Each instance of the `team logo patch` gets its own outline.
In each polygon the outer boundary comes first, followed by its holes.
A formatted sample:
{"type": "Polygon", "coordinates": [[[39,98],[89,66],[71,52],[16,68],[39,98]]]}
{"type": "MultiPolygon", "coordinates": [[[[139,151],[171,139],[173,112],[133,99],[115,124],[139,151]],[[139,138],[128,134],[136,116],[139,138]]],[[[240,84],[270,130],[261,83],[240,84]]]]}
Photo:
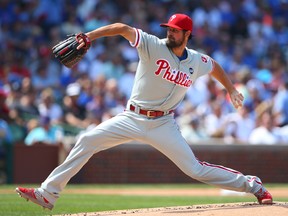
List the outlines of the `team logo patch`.
{"type": "Polygon", "coordinates": [[[203,56],[201,56],[201,60],[205,63],[209,62],[208,61],[207,57],[203,56]]]}
{"type": "Polygon", "coordinates": [[[192,74],[194,73],[194,69],[193,68],[189,68],[189,73],[192,74]]]}

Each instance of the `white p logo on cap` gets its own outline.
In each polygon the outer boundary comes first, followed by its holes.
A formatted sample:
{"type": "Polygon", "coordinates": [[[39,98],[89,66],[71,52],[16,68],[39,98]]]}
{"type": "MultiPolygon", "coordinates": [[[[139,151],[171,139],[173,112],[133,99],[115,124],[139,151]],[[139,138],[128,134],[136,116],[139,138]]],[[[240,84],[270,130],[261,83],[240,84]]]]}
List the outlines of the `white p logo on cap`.
{"type": "Polygon", "coordinates": [[[176,18],[176,15],[172,15],[174,16],[171,16],[170,20],[169,21],[169,22],[176,18]]]}

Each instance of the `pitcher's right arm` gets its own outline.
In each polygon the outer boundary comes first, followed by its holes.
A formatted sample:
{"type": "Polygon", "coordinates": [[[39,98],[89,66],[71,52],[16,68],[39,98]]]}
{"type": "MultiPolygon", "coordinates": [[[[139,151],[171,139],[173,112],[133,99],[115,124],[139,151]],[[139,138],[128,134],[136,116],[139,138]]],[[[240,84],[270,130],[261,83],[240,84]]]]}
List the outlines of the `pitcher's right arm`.
{"type": "MultiPolygon", "coordinates": [[[[85,33],[89,38],[92,41],[97,39],[98,38],[104,37],[117,36],[119,35],[123,37],[129,41],[133,44],[134,43],[136,38],[135,29],[132,27],[128,25],[121,23],[115,23],[113,24],[107,25],[96,29],[89,32],[85,33]]],[[[84,44],[85,43],[81,43],[77,48],[80,49],[84,44]]]]}

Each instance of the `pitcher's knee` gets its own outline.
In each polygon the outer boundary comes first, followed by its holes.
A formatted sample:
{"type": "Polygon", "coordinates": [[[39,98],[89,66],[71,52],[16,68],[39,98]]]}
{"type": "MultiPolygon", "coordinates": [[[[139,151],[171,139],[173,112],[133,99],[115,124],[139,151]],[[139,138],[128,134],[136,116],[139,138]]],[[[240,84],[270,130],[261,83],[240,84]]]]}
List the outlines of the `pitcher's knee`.
{"type": "Polygon", "coordinates": [[[78,145],[83,146],[83,148],[88,148],[92,150],[90,151],[98,152],[102,150],[106,149],[110,142],[109,139],[108,134],[106,134],[101,130],[94,129],[94,130],[87,132],[81,135],[80,136],[75,146],[78,145]]]}
{"type": "Polygon", "coordinates": [[[91,140],[90,139],[86,134],[81,134],[83,135],[80,135],[76,143],[76,145],[85,145],[89,144],[91,140]]]}
{"type": "Polygon", "coordinates": [[[92,146],[97,147],[97,136],[93,135],[92,137],[92,135],[88,133],[83,133],[85,134],[80,135],[75,145],[76,146],[81,146],[83,148],[90,148],[92,146]]]}
{"type": "Polygon", "coordinates": [[[189,166],[188,166],[184,169],[182,169],[183,172],[190,177],[197,180],[201,180],[203,176],[204,172],[203,174],[201,167],[197,165],[191,165],[189,166]]]}
{"type": "Polygon", "coordinates": [[[201,179],[202,175],[200,172],[196,172],[192,170],[191,170],[188,172],[185,173],[192,178],[198,180],[196,179],[201,179]]]}

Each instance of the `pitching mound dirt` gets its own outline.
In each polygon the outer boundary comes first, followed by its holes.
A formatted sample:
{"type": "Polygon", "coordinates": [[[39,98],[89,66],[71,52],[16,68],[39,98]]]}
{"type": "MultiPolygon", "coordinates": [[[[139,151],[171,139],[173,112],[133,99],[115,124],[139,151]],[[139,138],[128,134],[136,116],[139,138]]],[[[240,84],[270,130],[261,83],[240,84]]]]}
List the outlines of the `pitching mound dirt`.
{"type": "Polygon", "coordinates": [[[174,216],[220,216],[283,216],[288,215],[288,203],[284,202],[276,202],[272,205],[260,205],[256,203],[238,203],[224,204],[202,205],[185,206],[177,207],[154,208],[144,209],[123,210],[115,211],[109,211],[93,213],[64,214],[71,216],[113,216],[113,215],[117,216],[121,215],[130,216],[155,216],[159,215],[174,216]]]}

